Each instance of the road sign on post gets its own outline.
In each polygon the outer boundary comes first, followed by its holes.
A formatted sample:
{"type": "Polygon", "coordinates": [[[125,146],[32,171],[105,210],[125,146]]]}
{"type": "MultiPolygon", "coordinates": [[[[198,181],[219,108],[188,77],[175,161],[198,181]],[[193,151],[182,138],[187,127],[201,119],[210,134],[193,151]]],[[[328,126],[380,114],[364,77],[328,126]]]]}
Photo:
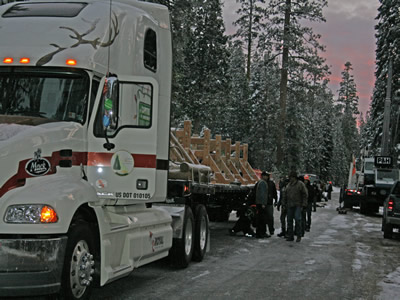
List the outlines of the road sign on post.
{"type": "Polygon", "coordinates": [[[376,167],[384,168],[388,168],[392,167],[392,157],[390,156],[375,156],[374,159],[374,163],[376,167]]]}

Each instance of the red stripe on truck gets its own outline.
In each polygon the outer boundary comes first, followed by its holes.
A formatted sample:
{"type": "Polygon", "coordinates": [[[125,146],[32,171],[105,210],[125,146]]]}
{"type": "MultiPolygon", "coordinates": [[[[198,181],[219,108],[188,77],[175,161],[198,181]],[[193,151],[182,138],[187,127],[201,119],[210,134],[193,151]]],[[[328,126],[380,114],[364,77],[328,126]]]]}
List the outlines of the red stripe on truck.
{"type": "MultiPolygon", "coordinates": [[[[88,166],[111,166],[111,158],[114,153],[85,152],[72,152],[72,156],[61,156],[60,151],[52,152],[52,156],[48,157],[42,157],[50,162],[50,170],[45,174],[37,177],[51,175],[57,172],[56,168],[62,160],[70,160],[73,166],[77,166],[81,165],[88,166]]],[[[35,177],[27,173],[25,168],[27,163],[33,158],[29,158],[19,162],[17,173],[8,179],[0,188],[0,198],[9,191],[15,188],[24,186],[27,178],[35,177]]],[[[134,161],[134,167],[139,168],[156,168],[156,155],[138,154],[132,154],[134,161]]]]}

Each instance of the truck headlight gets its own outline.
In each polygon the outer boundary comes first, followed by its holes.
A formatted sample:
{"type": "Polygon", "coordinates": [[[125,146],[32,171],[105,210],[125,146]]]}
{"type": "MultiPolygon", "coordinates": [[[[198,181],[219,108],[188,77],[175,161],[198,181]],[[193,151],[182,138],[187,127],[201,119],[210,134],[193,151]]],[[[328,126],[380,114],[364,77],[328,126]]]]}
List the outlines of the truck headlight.
{"type": "Polygon", "coordinates": [[[25,205],[13,205],[8,207],[5,214],[4,219],[5,223],[31,223],[35,224],[44,223],[54,223],[58,221],[58,217],[56,212],[51,206],[45,205],[27,204],[25,205]]]}

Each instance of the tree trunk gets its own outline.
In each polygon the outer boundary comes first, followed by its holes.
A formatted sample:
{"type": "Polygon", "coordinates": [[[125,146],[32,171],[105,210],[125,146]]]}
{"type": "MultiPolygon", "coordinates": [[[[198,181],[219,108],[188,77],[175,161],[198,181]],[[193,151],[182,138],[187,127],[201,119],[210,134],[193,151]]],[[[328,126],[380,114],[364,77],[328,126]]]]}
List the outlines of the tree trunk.
{"type": "Polygon", "coordinates": [[[288,72],[287,68],[288,66],[289,48],[288,44],[289,36],[289,30],[291,10],[291,0],[286,0],[285,16],[284,25],[283,45],[282,64],[281,74],[280,89],[280,130],[278,135],[277,146],[277,158],[276,163],[277,167],[280,167],[284,159],[284,147],[286,124],[286,112],[287,92],[288,72]]]}
{"type": "Polygon", "coordinates": [[[252,36],[253,10],[253,0],[250,0],[250,6],[249,19],[248,38],[248,45],[247,61],[247,72],[246,77],[247,75],[247,80],[250,81],[251,73],[251,60],[252,42],[252,36]]]}

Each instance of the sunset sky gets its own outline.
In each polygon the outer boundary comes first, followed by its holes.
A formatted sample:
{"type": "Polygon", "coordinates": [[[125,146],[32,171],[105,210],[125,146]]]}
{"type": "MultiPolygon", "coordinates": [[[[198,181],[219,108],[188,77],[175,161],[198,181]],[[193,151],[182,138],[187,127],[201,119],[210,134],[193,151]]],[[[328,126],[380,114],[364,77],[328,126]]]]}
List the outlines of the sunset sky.
{"type": "MultiPolygon", "coordinates": [[[[353,73],[359,96],[359,110],[364,113],[368,111],[374,85],[375,57],[375,30],[377,11],[379,4],[379,0],[328,0],[328,7],[324,8],[323,13],[326,19],[326,23],[312,23],[313,31],[322,35],[320,42],[326,46],[326,52],[321,55],[327,59],[327,63],[331,68],[330,87],[336,96],[344,65],[347,61],[351,62],[353,69],[353,73]]],[[[223,13],[227,34],[232,34],[235,30],[231,23],[237,19],[236,11],[239,6],[235,0],[225,0],[223,13]]]]}

